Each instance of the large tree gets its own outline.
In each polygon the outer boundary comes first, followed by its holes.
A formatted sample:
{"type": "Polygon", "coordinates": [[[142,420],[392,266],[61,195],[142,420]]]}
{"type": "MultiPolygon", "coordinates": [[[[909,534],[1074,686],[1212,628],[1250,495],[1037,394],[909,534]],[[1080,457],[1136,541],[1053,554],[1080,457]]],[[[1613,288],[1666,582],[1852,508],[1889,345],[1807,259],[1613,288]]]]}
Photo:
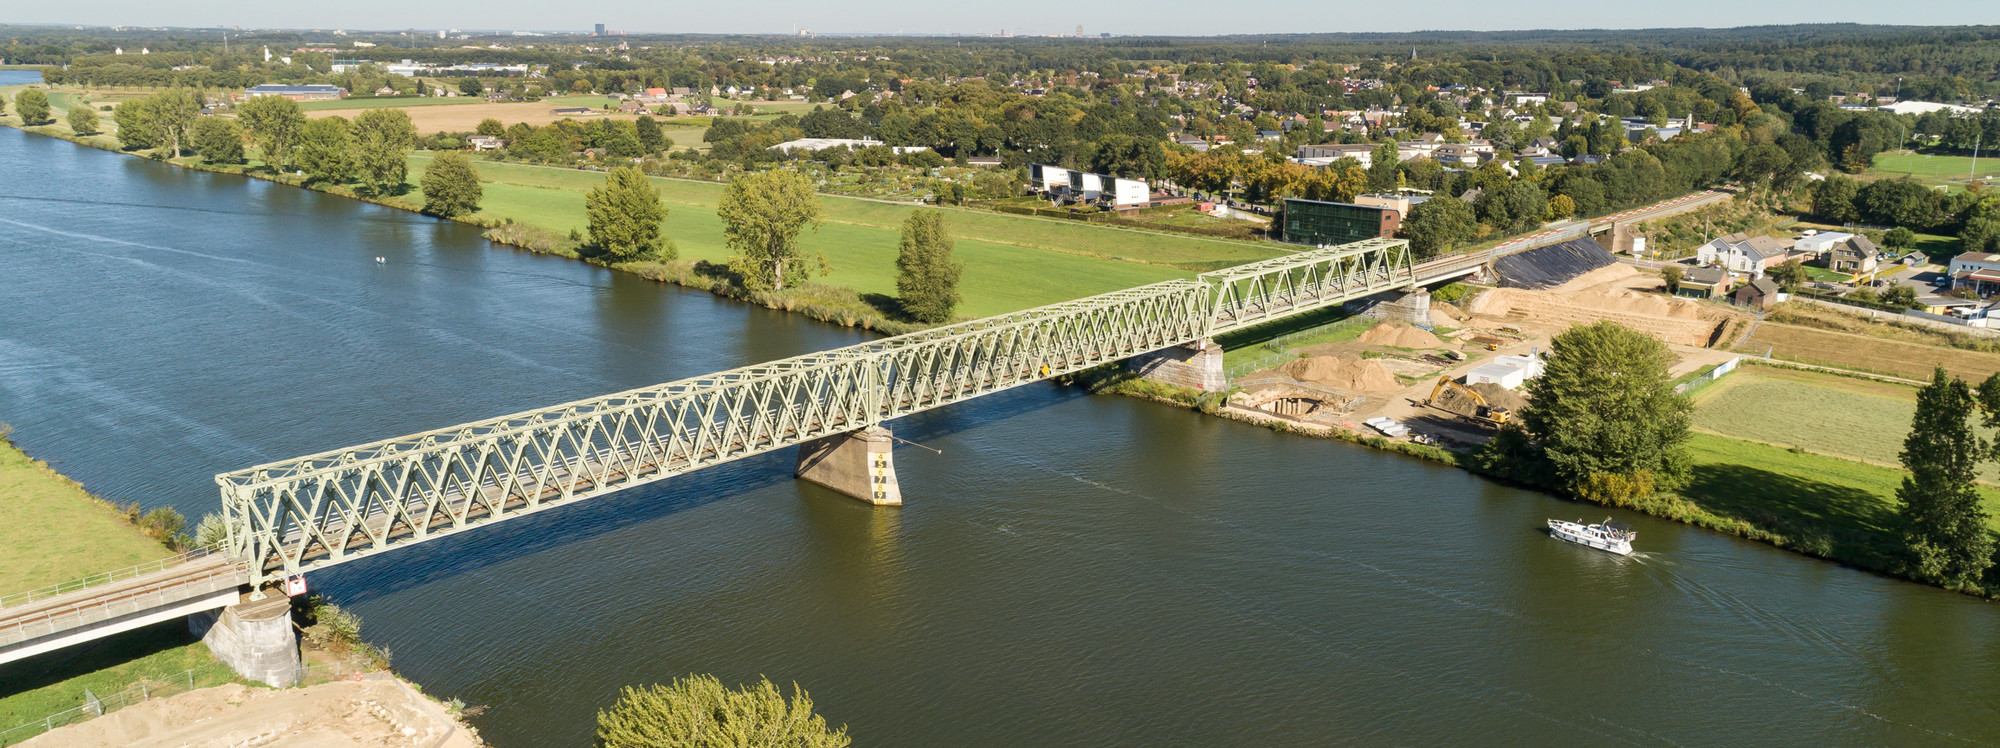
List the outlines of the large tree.
{"type": "Polygon", "coordinates": [[[671,147],[673,143],[665,134],[658,120],[649,115],[640,115],[635,122],[635,132],[645,153],[659,153],[671,147]]]}
{"type": "Polygon", "coordinates": [[[31,88],[22,91],[16,96],[15,103],[16,112],[26,126],[37,126],[51,123],[49,100],[46,94],[40,90],[31,88]]]}
{"type": "Polygon", "coordinates": [[[744,688],[727,689],[714,676],[692,675],[669,684],[623,689],[615,705],[598,713],[596,740],[600,748],[844,748],[852,743],[844,727],[832,728],[815,712],[809,695],[795,684],[790,699],[768,679],[744,688]]]}
{"type": "Polygon", "coordinates": [[[1908,473],[1897,493],[1906,543],[1915,559],[1915,574],[1950,587],[1975,583],[1992,563],[1993,546],[1976,483],[1978,465],[1988,452],[1970,421],[1976,400],[1969,385],[1937,367],[1931,383],[1920,390],[1911,428],[1900,457],[1908,473]]]}
{"type": "Polygon", "coordinates": [[[414,147],[417,133],[407,113],[403,109],[384,107],[367,110],[354,119],[353,126],[355,145],[353,160],[363,182],[375,195],[390,194],[399,190],[407,181],[407,154],[414,147]]]}
{"type": "Polygon", "coordinates": [[[301,131],[294,159],[296,164],[310,182],[342,183],[351,178],[353,170],[352,154],[353,140],[350,125],[346,119],[334,116],[309,121],[301,131]]]}
{"type": "Polygon", "coordinates": [[[238,116],[261,151],[264,163],[274,170],[281,171],[291,164],[291,153],[298,143],[307,120],[296,101],[278,96],[253,97],[238,108],[238,116]]]}
{"type": "Polygon", "coordinates": [[[1679,486],[1687,476],[1689,461],[1685,443],[1689,436],[1691,406],[1687,398],[1673,392],[1668,371],[1674,357],[1663,343],[1648,335],[1609,321],[1570,329],[1554,337],[1544,373],[1525,385],[1529,406],[1489,445],[1485,459],[1488,466],[1531,480],[1543,482],[1574,495],[1609,503],[1624,503],[1679,486]]]}
{"type": "Polygon", "coordinates": [[[948,232],[942,211],[922,210],[910,215],[903,224],[896,265],[898,270],[897,285],[901,306],[910,316],[920,321],[934,324],[949,321],[960,298],[956,287],[964,265],[952,258],[954,241],[948,232]]]}
{"type": "Polygon", "coordinates": [[[117,129],[116,134],[122,149],[129,151],[158,147],[161,143],[160,133],[155,126],[151,107],[146,99],[130,99],[115,106],[113,116],[117,129]]]}
{"type": "Polygon", "coordinates": [[[483,189],[476,169],[464,152],[446,151],[431,161],[421,180],[421,187],[424,194],[424,212],[441,217],[450,218],[475,212],[483,196],[483,189]]]}
{"type": "Polygon", "coordinates": [[[1402,232],[1409,238],[1412,249],[1419,259],[1426,259],[1446,251],[1460,243],[1473,239],[1477,234],[1477,226],[1472,207],[1463,201],[1442,194],[1411,208],[1407,219],[1401,225],[1402,232]]]}
{"type": "Polygon", "coordinates": [[[592,189],[585,198],[588,228],[592,248],[601,255],[616,261],[626,261],[655,256],[661,248],[661,225],[668,214],[658,189],[636,167],[626,166],[611,170],[604,185],[592,189]]]}
{"type": "Polygon", "coordinates": [[[175,88],[157,93],[145,99],[153,127],[159,136],[159,145],[169,158],[177,157],[193,145],[192,131],[197,119],[201,117],[201,97],[191,90],[175,88]]]}
{"type": "Polygon", "coordinates": [[[213,164],[242,164],[245,160],[241,127],[236,121],[214,117],[203,117],[197,121],[191,135],[192,144],[195,151],[205,162],[213,164]]]}
{"type": "Polygon", "coordinates": [[[797,171],[782,169],[747,174],[734,178],[723,191],[717,212],[724,224],[725,244],[735,253],[729,264],[749,288],[780,290],[809,278],[815,266],[823,273],[827,267],[823,255],[808,255],[800,243],[800,235],[809,225],[815,228],[822,216],[822,205],[810,179],[797,171]]]}
{"type": "Polygon", "coordinates": [[[68,125],[74,134],[84,136],[97,134],[100,130],[100,123],[98,115],[87,105],[79,103],[71,107],[66,117],[68,125]]]}

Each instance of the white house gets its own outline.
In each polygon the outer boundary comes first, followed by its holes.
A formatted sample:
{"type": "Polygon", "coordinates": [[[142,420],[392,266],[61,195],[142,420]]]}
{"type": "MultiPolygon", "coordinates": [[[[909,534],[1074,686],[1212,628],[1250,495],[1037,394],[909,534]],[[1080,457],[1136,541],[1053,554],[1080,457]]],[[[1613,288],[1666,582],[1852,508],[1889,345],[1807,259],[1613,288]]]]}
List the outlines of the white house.
{"type": "Polygon", "coordinates": [[[1787,253],[1785,244],[1777,239],[1767,236],[1747,236],[1741,232],[1718,238],[1701,246],[1697,253],[1697,264],[1702,265],[1715,265],[1735,273],[1757,277],[1767,269],[1785,261],[1787,253]]]}
{"type": "Polygon", "coordinates": [[[1794,249],[1812,254],[1816,256],[1824,256],[1832,246],[1853,236],[1853,234],[1835,231],[1809,232],[1794,240],[1794,249]]]}

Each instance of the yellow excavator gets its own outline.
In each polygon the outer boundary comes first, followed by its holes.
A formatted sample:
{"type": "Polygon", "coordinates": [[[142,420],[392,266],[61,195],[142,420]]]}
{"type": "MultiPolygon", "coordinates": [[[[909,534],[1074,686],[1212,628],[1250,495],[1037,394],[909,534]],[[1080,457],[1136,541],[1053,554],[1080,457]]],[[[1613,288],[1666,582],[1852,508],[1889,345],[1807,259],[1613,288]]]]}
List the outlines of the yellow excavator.
{"type": "Polygon", "coordinates": [[[1448,374],[1440,377],[1425,405],[1464,415],[1468,415],[1476,420],[1496,425],[1503,425],[1509,422],[1512,413],[1508,408],[1491,406],[1486,399],[1475,390],[1452,379],[1448,374]],[[1459,410],[1445,406],[1441,398],[1448,394],[1454,394],[1473,405],[1473,411],[1469,415],[1459,410]]]}

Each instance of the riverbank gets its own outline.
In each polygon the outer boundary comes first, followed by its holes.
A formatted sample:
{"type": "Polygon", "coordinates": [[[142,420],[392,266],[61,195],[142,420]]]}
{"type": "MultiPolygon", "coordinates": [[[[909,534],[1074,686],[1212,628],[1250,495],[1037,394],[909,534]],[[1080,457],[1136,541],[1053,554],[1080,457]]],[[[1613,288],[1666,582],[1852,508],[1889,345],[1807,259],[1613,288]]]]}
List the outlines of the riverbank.
{"type": "MultiPolygon", "coordinates": [[[[89,493],[82,485],[22,451],[4,436],[0,436],[0,594],[23,592],[170,556],[173,549],[129,520],[127,514],[111,502],[89,493]]],[[[170,622],[141,629],[87,646],[0,666],[0,730],[81,704],[85,688],[102,693],[115,692],[134,682],[171,675],[212,660],[206,646],[191,637],[184,622],[170,622]]]]}
{"type": "MultiPolygon", "coordinates": [[[[0,746],[26,739],[29,745],[125,745],[137,741],[194,740],[215,724],[245,725],[286,720],[303,704],[334,712],[346,697],[325,686],[271,690],[240,680],[189,632],[185,620],[173,620],[59,651],[0,666],[0,746]],[[190,692],[159,701],[143,701],[129,711],[44,734],[38,721],[85,705],[89,693],[104,699],[136,688],[135,684],[153,684],[155,693],[182,684],[190,692]],[[258,703],[267,709],[229,709],[222,720],[186,704],[215,704],[214,693],[227,694],[221,704],[258,703]]],[[[139,523],[136,505],[125,507],[90,493],[82,485],[22,451],[0,431],[0,594],[24,592],[160,559],[178,550],[154,528],[139,523]]],[[[368,678],[389,683],[443,727],[430,731],[447,745],[477,746],[477,734],[458,721],[458,707],[422,696],[420,689],[386,672],[386,658],[358,638],[359,621],[330,608],[318,608],[318,621],[305,628],[307,663],[357,662],[376,672],[368,678]],[[344,617],[345,624],[323,620],[344,617]]],[[[357,736],[401,737],[400,727],[355,709],[334,726],[357,736]]],[[[315,730],[329,725],[306,724],[315,730]]]]}
{"type": "MultiPolygon", "coordinates": [[[[1572,501],[1626,509],[1739,537],[1868,572],[1934,587],[1906,570],[1902,540],[1896,530],[1894,493],[1905,473],[1900,469],[1708,433],[1695,433],[1690,441],[1693,479],[1678,492],[1665,492],[1628,504],[1601,504],[1539,486],[1519,486],[1572,501]]],[[[1460,469],[1506,484],[1519,485],[1480,467],[1472,449],[1448,449],[1383,438],[1340,427],[1306,423],[1230,406],[1220,395],[1138,378],[1107,368],[1080,375],[1073,381],[1096,393],[1123,395],[1169,404],[1285,433],[1350,442],[1460,469]]],[[[2000,492],[1989,486],[1981,488],[1989,508],[2000,504],[2000,492]]],[[[1998,600],[1994,590],[1961,589],[1953,591],[1998,600]]],[[[1989,517],[1989,525],[2000,522],[2000,517],[1989,517]]]]}
{"type": "MultiPolygon", "coordinates": [[[[1283,255],[1292,249],[1195,235],[1177,235],[948,207],[930,207],[835,195],[821,195],[827,213],[820,227],[806,236],[807,249],[827,257],[829,274],[780,293],[745,289],[727,269],[729,255],[715,211],[723,185],[698,180],[651,178],[670,210],[662,232],[677,247],[678,259],[612,263],[586,256],[578,237],[585,223],[584,194],[604,181],[602,172],[483,160],[477,161],[485,194],[479,211],[453,220],[490,229],[489,240],[523,249],[576,259],[664,283],[672,283],[845,326],[895,334],[929,327],[905,316],[896,298],[894,259],[902,221],[915,210],[949,211],[948,226],[958,245],[954,254],[965,266],[960,285],[959,319],[970,319],[1002,314],[1283,255]]],[[[419,213],[424,199],[419,185],[430,153],[412,153],[406,191],[392,195],[366,195],[351,186],[313,183],[254,164],[256,149],[247,151],[253,161],[241,165],[203,163],[197,156],[162,161],[191,169],[251,177],[419,213]]],[[[51,100],[56,124],[24,128],[10,110],[0,124],[130,156],[109,133],[79,136],[63,124],[71,99],[58,95],[51,100]]]]}
{"type": "MultiPolygon", "coordinates": [[[[1884,573],[1895,574],[1894,554],[1883,551],[1895,547],[1893,534],[1881,529],[1881,521],[1862,517],[1854,521],[1863,531],[1862,551],[1844,551],[1849,545],[1833,541],[1852,529],[1838,524],[1793,522],[1782,512],[1772,514],[1754,501],[1736,502],[1731,499],[1759,490],[1756,481],[1782,471],[1755,469],[1756,473],[1743,473],[1753,480],[1738,486],[1724,480],[1704,483],[1711,489],[1699,504],[1684,496],[1658,498],[1651,507],[1635,507],[1653,514],[1754,539],[1884,573]],[[1690,503],[1677,503],[1674,497],[1690,503]]],[[[683,259],[672,263],[626,263],[619,268],[658,280],[726,294],[732,289],[718,276],[704,273],[704,260],[683,259]]],[[[598,178],[592,173],[543,169],[528,178],[515,171],[522,200],[545,202],[550,196],[580,196],[581,189],[559,183],[573,180],[582,185],[598,178]]],[[[845,317],[836,305],[817,305],[812,300],[797,297],[753,299],[768,307],[804,312],[817,318],[846,325],[898,331],[889,327],[875,327],[874,319],[857,312],[845,317]]],[[[1351,432],[1329,435],[1380,448],[1430,451],[1417,456],[1464,468],[1458,454],[1420,445],[1410,445],[1351,432]]],[[[516,238],[525,244],[537,236],[550,242],[566,241],[545,226],[502,222],[496,232],[519,231],[529,238],[516,238]]],[[[340,188],[319,190],[407,209],[411,206],[371,199],[340,188]]],[[[575,257],[574,247],[551,243],[539,251],[575,257]]],[[[1732,441],[1729,449],[1717,449],[1715,455],[1748,455],[1732,441]]],[[[1761,464],[1782,465],[1777,456],[1755,452],[1761,464]]],[[[290,184],[282,175],[250,175],[290,184]]],[[[570,215],[570,210],[550,208],[550,215],[570,215]]],[[[1872,487],[1861,489],[1863,494],[1882,498],[1872,487]]],[[[542,168],[513,165],[522,170],[542,168]]]]}

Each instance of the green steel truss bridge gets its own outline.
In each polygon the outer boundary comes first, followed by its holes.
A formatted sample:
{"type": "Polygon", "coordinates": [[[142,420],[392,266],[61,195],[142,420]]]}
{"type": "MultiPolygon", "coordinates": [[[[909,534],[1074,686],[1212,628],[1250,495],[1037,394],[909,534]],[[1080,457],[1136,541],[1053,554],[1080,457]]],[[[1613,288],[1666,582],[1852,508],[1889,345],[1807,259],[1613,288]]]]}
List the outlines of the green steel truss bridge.
{"type": "Polygon", "coordinates": [[[1416,266],[1403,240],[1373,239],[1027,310],[244,469],[216,476],[228,528],[228,554],[247,562],[249,582],[259,590],[265,583],[742,458],[872,427],[895,418],[1167,348],[1206,341],[1214,335],[1393,290],[1413,290],[1424,276],[1458,274],[1462,260],[1434,268],[1416,266]]]}

